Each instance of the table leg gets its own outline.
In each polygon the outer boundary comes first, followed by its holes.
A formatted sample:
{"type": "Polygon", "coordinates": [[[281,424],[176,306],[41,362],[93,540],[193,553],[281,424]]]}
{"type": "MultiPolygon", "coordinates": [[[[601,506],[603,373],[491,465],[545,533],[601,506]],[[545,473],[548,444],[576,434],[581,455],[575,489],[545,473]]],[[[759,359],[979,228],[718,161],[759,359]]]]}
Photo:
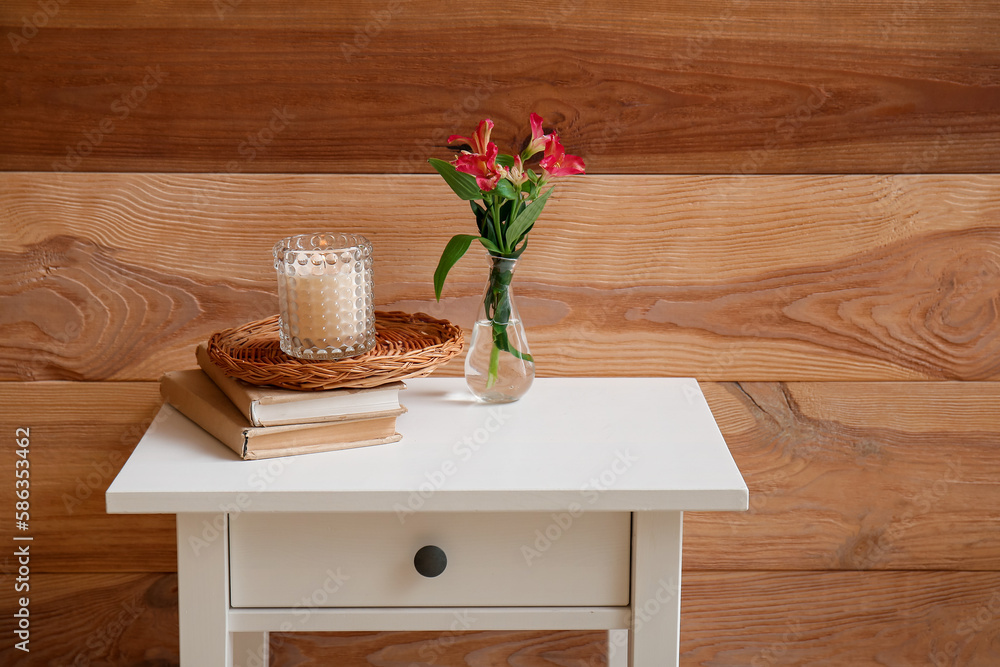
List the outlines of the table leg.
{"type": "Polygon", "coordinates": [[[680,597],[682,539],[682,511],[669,512],[633,512],[632,555],[632,627],[629,633],[629,667],[677,667],[679,658],[680,597]]]}
{"type": "Polygon", "coordinates": [[[607,663],[608,667],[628,667],[628,653],[629,631],[625,630],[610,630],[608,636],[607,663]]]}
{"type": "Polygon", "coordinates": [[[229,596],[227,514],[177,514],[178,590],[179,603],[180,667],[198,667],[209,665],[232,666],[232,639],[228,630],[229,596]]]}
{"type": "Polygon", "coordinates": [[[232,639],[234,667],[269,667],[269,640],[267,632],[242,632],[232,634],[232,639]]]}

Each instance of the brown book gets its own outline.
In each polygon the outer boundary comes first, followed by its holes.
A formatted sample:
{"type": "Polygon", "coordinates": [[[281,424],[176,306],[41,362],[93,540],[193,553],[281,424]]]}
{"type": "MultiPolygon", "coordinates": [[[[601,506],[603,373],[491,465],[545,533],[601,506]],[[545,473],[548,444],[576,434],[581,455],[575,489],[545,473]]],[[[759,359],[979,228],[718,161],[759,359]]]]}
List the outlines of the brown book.
{"type": "Polygon", "coordinates": [[[247,460],[320,452],[396,442],[402,438],[395,429],[397,416],[405,412],[403,407],[388,415],[367,419],[260,427],[254,427],[248,421],[203,371],[197,370],[167,372],[160,380],[162,397],[188,418],[247,460]]]}
{"type": "Polygon", "coordinates": [[[371,388],[349,388],[313,391],[301,391],[270,387],[259,387],[229,376],[209,359],[206,344],[202,343],[197,349],[196,358],[200,367],[227,396],[253,426],[269,426],[315,422],[364,419],[397,414],[400,408],[399,391],[405,388],[405,384],[399,381],[371,388]]]}

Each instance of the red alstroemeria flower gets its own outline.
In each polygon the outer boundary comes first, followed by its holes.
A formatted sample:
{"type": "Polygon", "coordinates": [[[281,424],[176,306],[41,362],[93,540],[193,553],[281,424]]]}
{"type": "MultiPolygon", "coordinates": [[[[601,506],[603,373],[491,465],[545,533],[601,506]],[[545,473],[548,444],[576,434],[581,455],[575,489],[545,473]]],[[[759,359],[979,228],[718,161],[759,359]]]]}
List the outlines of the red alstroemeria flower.
{"type": "Polygon", "coordinates": [[[529,118],[532,134],[532,138],[528,145],[522,153],[525,159],[527,159],[545,149],[549,136],[544,134],[543,127],[543,119],[537,113],[532,113],[529,118]]]}
{"type": "Polygon", "coordinates": [[[486,145],[484,154],[475,154],[464,151],[456,157],[452,164],[456,167],[457,171],[475,176],[478,187],[483,191],[488,192],[494,189],[497,183],[504,174],[501,167],[497,165],[496,160],[498,153],[498,148],[495,143],[490,142],[486,145]]]}
{"type": "Polygon", "coordinates": [[[585,173],[585,166],[583,160],[578,156],[566,154],[557,134],[553,133],[549,136],[545,146],[545,154],[539,164],[548,176],[555,177],[572,175],[585,173]]]}
{"type": "Polygon", "coordinates": [[[448,139],[448,144],[459,143],[466,144],[472,147],[472,153],[483,155],[487,152],[487,148],[490,143],[490,137],[494,124],[491,119],[484,119],[479,124],[475,132],[472,137],[466,137],[459,135],[451,135],[448,139]]]}

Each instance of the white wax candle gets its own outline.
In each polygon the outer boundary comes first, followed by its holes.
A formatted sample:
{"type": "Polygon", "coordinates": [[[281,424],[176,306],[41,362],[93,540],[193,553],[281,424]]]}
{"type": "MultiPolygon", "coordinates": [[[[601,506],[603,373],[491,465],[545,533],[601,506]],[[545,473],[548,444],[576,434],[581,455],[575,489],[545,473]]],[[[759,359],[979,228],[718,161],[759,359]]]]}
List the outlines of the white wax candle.
{"type": "Polygon", "coordinates": [[[294,333],[306,347],[339,347],[344,345],[353,346],[363,337],[365,313],[367,309],[367,295],[361,290],[361,296],[356,296],[355,273],[348,264],[337,267],[343,270],[332,273],[287,276],[288,302],[294,303],[292,329],[294,333]]]}
{"type": "Polygon", "coordinates": [[[281,349],[288,354],[303,358],[336,358],[362,353],[374,345],[374,327],[372,295],[372,268],[371,245],[364,237],[355,235],[318,233],[290,237],[277,243],[273,250],[278,279],[281,314],[281,349]]]}

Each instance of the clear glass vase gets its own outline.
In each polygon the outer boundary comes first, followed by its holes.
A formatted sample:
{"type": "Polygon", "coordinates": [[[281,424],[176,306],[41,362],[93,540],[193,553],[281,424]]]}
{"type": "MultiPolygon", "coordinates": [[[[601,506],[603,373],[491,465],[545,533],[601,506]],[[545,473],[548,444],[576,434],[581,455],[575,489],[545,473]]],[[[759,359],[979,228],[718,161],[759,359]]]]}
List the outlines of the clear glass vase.
{"type": "Polygon", "coordinates": [[[505,403],[518,400],[529,390],[534,378],[534,363],[529,351],[523,325],[513,298],[512,277],[518,260],[488,254],[489,275],[482,301],[479,306],[465,365],[465,375],[468,386],[479,401],[487,403],[505,403]]]}

